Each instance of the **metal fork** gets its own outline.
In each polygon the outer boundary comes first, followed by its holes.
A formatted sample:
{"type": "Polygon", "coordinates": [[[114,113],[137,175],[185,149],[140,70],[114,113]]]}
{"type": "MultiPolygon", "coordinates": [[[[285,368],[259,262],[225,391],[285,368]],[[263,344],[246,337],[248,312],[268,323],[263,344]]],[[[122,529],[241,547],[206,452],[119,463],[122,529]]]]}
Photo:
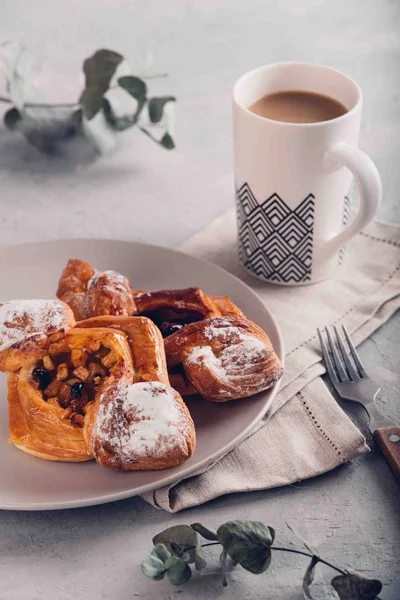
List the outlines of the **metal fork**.
{"type": "Polygon", "coordinates": [[[346,328],[342,326],[344,337],[348,347],[346,351],[345,343],[336,326],[333,326],[335,337],[327,326],[325,329],[328,343],[326,344],[320,329],[317,330],[327,372],[335,389],[342,398],[359,403],[364,407],[369,417],[369,428],[396,476],[400,479],[400,426],[396,426],[392,421],[384,416],[376,405],[375,400],[380,389],[377,383],[370,379],[364,367],[346,328]]]}

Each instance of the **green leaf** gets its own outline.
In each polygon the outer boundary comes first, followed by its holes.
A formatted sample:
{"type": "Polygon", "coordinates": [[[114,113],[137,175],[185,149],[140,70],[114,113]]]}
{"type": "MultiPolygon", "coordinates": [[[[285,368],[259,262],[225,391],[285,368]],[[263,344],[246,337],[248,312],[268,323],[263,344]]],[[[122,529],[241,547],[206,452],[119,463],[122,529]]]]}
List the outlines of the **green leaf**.
{"type": "Polygon", "coordinates": [[[119,131],[123,131],[137,124],[137,120],[136,111],[134,114],[130,115],[117,116],[115,112],[115,106],[107,97],[103,97],[103,110],[104,116],[106,120],[111,126],[114,130],[119,131]]]}
{"type": "Polygon", "coordinates": [[[164,544],[158,544],[156,545],[155,545],[151,553],[153,555],[160,559],[164,564],[171,556],[170,552],[168,550],[164,544]]]}
{"type": "Polygon", "coordinates": [[[17,129],[19,124],[22,119],[21,112],[16,108],[14,107],[10,109],[4,114],[3,120],[5,125],[8,129],[12,131],[17,129]]]}
{"type": "Polygon", "coordinates": [[[4,116],[4,123],[10,130],[17,131],[23,134],[28,142],[43,152],[50,153],[55,151],[59,142],[75,134],[80,127],[80,116],[79,112],[68,107],[45,107],[25,108],[22,112],[15,108],[10,109],[4,116]]]}
{"type": "Polygon", "coordinates": [[[224,549],[221,554],[219,560],[221,565],[222,581],[223,587],[227,587],[228,583],[226,575],[227,565],[227,557],[228,555],[226,550],[224,549]]]}
{"type": "Polygon", "coordinates": [[[164,544],[169,551],[174,555],[180,556],[183,552],[188,551],[190,558],[190,563],[195,562],[196,550],[198,543],[198,537],[196,532],[188,525],[177,525],[167,529],[164,531],[156,535],[152,540],[154,545],[159,544],[164,544]]]}
{"type": "Polygon", "coordinates": [[[194,523],[190,525],[192,526],[191,527],[204,538],[211,541],[217,541],[217,535],[215,531],[210,529],[199,523],[194,523]]]}
{"type": "Polygon", "coordinates": [[[167,570],[167,576],[170,582],[174,585],[181,585],[187,582],[191,577],[191,570],[187,563],[183,560],[175,556],[171,556],[165,563],[165,567],[167,570]]]}
{"type": "Polygon", "coordinates": [[[112,78],[118,66],[123,60],[123,56],[113,51],[105,49],[101,49],[96,52],[90,57],[84,61],[83,68],[86,80],[85,87],[80,99],[83,106],[84,114],[88,120],[91,120],[103,106],[103,96],[108,89],[112,78]]]}
{"type": "Polygon", "coordinates": [[[103,111],[99,111],[93,118],[89,120],[84,116],[82,120],[82,129],[83,133],[87,139],[100,154],[105,154],[113,149],[116,144],[116,133],[115,131],[106,119],[105,115],[103,111]]]}
{"type": "Polygon", "coordinates": [[[304,598],[308,600],[312,600],[312,596],[310,590],[310,586],[314,580],[315,566],[319,562],[319,558],[314,555],[311,560],[308,566],[303,579],[303,592],[304,598]]]}
{"type": "Polygon", "coordinates": [[[175,144],[172,138],[168,132],[164,134],[159,143],[165,148],[168,149],[173,149],[175,148],[175,144]]]}
{"type": "Polygon", "coordinates": [[[135,115],[136,121],[146,101],[147,89],[146,83],[141,79],[137,77],[133,76],[125,76],[118,79],[118,84],[133,97],[137,100],[138,104],[137,110],[135,115]]]}
{"type": "Polygon", "coordinates": [[[206,567],[207,563],[206,558],[205,560],[203,549],[199,543],[196,549],[195,562],[195,566],[196,570],[200,571],[206,567]]]}
{"type": "Polygon", "coordinates": [[[157,123],[162,120],[164,107],[168,102],[175,102],[176,98],[172,96],[167,96],[165,97],[154,97],[149,100],[148,105],[149,118],[152,123],[157,123]]]}
{"type": "Polygon", "coordinates": [[[141,564],[141,569],[144,575],[149,578],[155,580],[160,580],[164,577],[166,570],[164,563],[159,557],[154,555],[152,551],[152,553],[145,557],[141,564]]]}
{"type": "Polygon", "coordinates": [[[382,583],[378,580],[372,580],[364,578],[357,574],[347,573],[348,574],[336,576],[332,579],[331,584],[341,600],[375,600],[378,596],[382,589],[382,583]]]}
{"type": "Polygon", "coordinates": [[[255,574],[263,573],[269,566],[271,559],[271,553],[270,548],[274,540],[275,534],[274,530],[257,521],[238,521],[226,522],[218,528],[217,533],[218,539],[227,553],[233,560],[247,570],[255,574]]]}

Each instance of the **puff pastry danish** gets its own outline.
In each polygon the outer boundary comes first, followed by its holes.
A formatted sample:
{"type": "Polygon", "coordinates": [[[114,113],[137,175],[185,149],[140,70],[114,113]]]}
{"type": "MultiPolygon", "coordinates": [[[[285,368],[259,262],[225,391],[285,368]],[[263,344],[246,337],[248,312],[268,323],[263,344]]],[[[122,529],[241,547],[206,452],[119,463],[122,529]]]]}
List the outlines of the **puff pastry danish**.
{"type": "Polygon", "coordinates": [[[243,318],[229,316],[208,319],[190,324],[165,339],[165,347],[168,367],[182,366],[189,383],[206,399],[221,402],[247,397],[272,387],[280,379],[283,369],[266,333],[254,323],[243,318]]]}
{"type": "MultiPolygon", "coordinates": [[[[165,468],[178,465],[192,455],[195,447],[195,430],[190,414],[181,397],[169,384],[162,337],[156,326],[147,318],[102,317],[98,320],[92,319],[72,329],[52,332],[60,323],[66,327],[74,322],[70,309],[66,307],[64,320],[58,315],[44,335],[42,326],[38,335],[32,325],[27,330],[30,351],[19,347],[28,341],[15,335],[11,344],[9,329],[13,330],[12,321],[0,322],[3,346],[7,343],[2,352],[3,366],[11,366],[13,371],[8,380],[9,420],[10,442],[26,452],[48,460],[76,462],[95,458],[98,463],[109,468],[122,471],[165,468]]],[[[38,322],[38,313],[31,314],[28,309],[24,322],[29,324],[38,322]]],[[[13,325],[20,324],[17,318],[13,325]]]]}
{"type": "Polygon", "coordinates": [[[73,462],[88,460],[94,457],[91,434],[96,418],[99,397],[109,397],[115,385],[127,386],[132,383],[132,364],[130,350],[124,335],[105,329],[84,330],[74,328],[65,333],[57,333],[50,336],[48,346],[35,363],[23,366],[18,373],[9,377],[9,420],[10,442],[26,452],[44,459],[73,462]]]}
{"type": "Polygon", "coordinates": [[[48,336],[56,332],[65,331],[75,326],[75,321],[72,311],[69,306],[59,300],[51,300],[34,299],[30,300],[14,300],[0,303],[0,371],[15,372],[24,364],[35,362],[47,348],[49,344],[48,336]]]}
{"type": "MultiPolygon", "coordinates": [[[[199,288],[192,287],[178,290],[162,290],[139,294],[135,297],[137,312],[148,315],[158,326],[165,338],[180,330],[189,323],[219,316],[232,316],[245,318],[244,314],[232,301],[228,296],[208,296],[199,288]]],[[[196,395],[200,392],[190,383],[181,364],[169,366],[169,376],[171,384],[182,396],[189,396],[196,395]]]]}
{"type": "Polygon", "coordinates": [[[132,288],[128,279],[123,275],[115,271],[110,270],[102,272],[97,271],[90,263],[77,259],[70,259],[61,275],[56,296],[69,305],[73,311],[76,321],[99,315],[132,315],[135,311],[132,288]]]}
{"type": "Polygon", "coordinates": [[[179,393],[169,385],[163,342],[160,332],[147,317],[127,317],[105,316],[89,319],[78,323],[79,328],[107,327],[124,333],[130,346],[133,360],[133,384],[127,387],[122,387],[116,384],[110,398],[104,402],[100,401],[93,436],[96,461],[113,469],[134,470],[161,469],[175,466],[185,461],[193,454],[195,446],[195,429],[190,414],[179,393]]]}

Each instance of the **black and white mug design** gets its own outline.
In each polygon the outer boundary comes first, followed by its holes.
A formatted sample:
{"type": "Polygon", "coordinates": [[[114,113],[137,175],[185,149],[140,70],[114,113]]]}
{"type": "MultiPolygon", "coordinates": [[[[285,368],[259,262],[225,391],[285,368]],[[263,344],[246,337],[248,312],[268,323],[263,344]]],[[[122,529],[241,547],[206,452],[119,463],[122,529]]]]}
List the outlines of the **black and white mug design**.
{"type": "Polygon", "coordinates": [[[323,66],[303,63],[281,63],[258,68],[242,76],[235,85],[233,95],[234,156],[238,229],[238,249],[241,262],[249,272],[269,282],[287,285],[314,283],[334,275],[344,258],[343,246],[371,221],[377,211],[381,198],[381,184],[378,172],[370,158],[357,147],[361,119],[362,95],[358,85],[342,73],[323,66]],[[277,122],[259,116],[248,110],[248,106],[264,95],[284,90],[302,90],[331,96],[346,106],[348,110],[343,116],[325,122],[304,124],[277,122]],[[348,193],[353,175],[359,187],[360,205],[357,213],[348,224],[348,193]]]}

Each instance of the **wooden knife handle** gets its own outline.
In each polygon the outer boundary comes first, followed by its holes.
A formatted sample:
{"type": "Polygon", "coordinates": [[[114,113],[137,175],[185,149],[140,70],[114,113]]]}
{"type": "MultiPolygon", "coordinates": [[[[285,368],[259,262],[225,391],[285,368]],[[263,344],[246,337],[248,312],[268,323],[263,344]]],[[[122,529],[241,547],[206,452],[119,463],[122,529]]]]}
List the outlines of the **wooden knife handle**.
{"type": "Polygon", "coordinates": [[[374,433],[374,437],[389,464],[394,473],[400,482],[400,426],[392,426],[377,429],[374,433]]]}

